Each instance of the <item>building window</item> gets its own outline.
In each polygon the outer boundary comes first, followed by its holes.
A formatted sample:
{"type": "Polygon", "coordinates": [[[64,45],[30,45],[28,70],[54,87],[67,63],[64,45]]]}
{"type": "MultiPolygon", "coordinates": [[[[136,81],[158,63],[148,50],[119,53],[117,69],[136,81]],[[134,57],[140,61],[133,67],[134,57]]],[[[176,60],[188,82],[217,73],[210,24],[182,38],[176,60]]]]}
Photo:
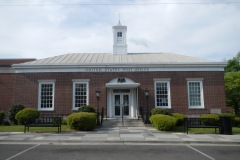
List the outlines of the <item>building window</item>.
{"type": "Polygon", "coordinates": [[[122,42],[123,40],[123,39],[122,36],[123,38],[122,32],[117,32],[117,42],[122,42]]]}
{"type": "Polygon", "coordinates": [[[203,92],[202,81],[188,81],[188,96],[189,108],[193,109],[196,108],[204,108],[203,92]]]}
{"type": "Polygon", "coordinates": [[[38,105],[38,110],[40,110],[53,111],[54,109],[54,100],[55,84],[55,80],[49,80],[43,81],[45,80],[41,81],[43,80],[39,81],[39,88],[38,105]]]}
{"type": "Polygon", "coordinates": [[[75,82],[77,81],[73,82],[73,110],[78,110],[79,107],[88,105],[88,94],[89,96],[88,91],[88,82],[75,82]]]}
{"type": "Polygon", "coordinates": [[[158,108],[171,108],[170,93],[170,81],[155,81],[155,106],[158,108]]]}
{"type": "Polygon", "coordinates": [[[117,32],[117,37],[122,37],[122,32],[117,32]]]}

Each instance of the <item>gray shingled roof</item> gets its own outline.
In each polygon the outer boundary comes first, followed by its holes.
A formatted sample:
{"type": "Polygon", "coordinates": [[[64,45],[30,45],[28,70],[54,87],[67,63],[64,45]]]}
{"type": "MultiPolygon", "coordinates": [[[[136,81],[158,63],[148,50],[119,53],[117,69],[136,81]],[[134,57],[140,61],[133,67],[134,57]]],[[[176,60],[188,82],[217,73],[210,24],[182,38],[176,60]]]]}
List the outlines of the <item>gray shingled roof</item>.
{"type": "MultiPolygon", "coordinates": [[[[194,63],[215,63],[213,62],[208,60],[186,56],[181,55],[177,54],[163,53],[129,53],[125,55],[122,55],[102,53],[91,54],[87,53],[75,53],[71,54],[67,54],[38,60],[30,62],[28,62],[20,64],[21,65],[82,65],[93,64],[91,65],[98,64],[96,65],[105,64],[113,64],[111,65],[118,64],[158,64],[173,63],[171,64],[178,63],[185,63],[189,64],[194,63]]],[[[20,65],[15,65],[18,66],[20,65]]]]}

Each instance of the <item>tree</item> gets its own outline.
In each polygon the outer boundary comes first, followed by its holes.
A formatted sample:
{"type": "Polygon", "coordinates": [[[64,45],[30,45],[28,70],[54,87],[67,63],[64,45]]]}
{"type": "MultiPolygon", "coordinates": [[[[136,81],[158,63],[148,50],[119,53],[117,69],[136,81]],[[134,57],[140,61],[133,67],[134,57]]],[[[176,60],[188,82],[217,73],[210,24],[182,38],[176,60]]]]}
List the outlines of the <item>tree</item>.
{"type": "Polygon", "coordinates": [[[234,57],[233,58],[228,60],[227,62],[227,66],[225,68],[225,72],[235,72],[240,71],[240,52],[238,52],[238,54],[234,57]]]}
{"type": "Polygon", "coordinates": [[[240,72],[227,72],[224,77],[225,81],[226,100],[227,105],[233,107],[235,111],[236,116],[237,115],[239,114],[240,106],[240,72]]]}

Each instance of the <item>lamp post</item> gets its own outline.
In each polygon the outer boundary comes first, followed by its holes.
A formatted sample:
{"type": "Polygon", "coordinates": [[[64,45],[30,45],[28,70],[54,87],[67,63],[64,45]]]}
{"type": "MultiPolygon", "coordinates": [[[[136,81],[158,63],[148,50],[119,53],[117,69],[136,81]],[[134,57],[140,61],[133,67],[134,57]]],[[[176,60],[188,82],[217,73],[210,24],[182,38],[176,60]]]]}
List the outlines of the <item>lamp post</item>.
{"type": "Polygon", "coordinates": [[[146,88],[144,92],[145,93],[146,101],[146,106],[147,104],[146,109],[146,115],[145,124],[149,124],[149,108],[148,104],[149,96],[149,90],[146,88]]]}
{"type": "Polygon", "coordinates": [[[98,88],[96,91],[96,97],[98,102],[97,109],[97,125],[100,125],[100,120],[99,117],[100,119],[99,110],[99,106],[100,94],[101,92],[98,88]]]}

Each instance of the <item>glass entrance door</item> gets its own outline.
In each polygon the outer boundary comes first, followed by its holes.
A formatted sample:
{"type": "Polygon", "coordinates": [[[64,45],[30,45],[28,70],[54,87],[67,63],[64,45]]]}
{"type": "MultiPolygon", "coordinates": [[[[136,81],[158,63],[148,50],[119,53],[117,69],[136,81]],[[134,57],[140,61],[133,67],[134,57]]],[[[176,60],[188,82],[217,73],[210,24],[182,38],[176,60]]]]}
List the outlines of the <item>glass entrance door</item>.
{"type": "Polygon", "coordinates": [[[130,98],[129,94],[123,93],[117,93],[119,94],[115,94],[114,97],[114,108],[115,116],[117,117],[121,117],[122,115],[125,116],[129,116],[129,96],[130,98]]]}

